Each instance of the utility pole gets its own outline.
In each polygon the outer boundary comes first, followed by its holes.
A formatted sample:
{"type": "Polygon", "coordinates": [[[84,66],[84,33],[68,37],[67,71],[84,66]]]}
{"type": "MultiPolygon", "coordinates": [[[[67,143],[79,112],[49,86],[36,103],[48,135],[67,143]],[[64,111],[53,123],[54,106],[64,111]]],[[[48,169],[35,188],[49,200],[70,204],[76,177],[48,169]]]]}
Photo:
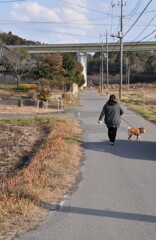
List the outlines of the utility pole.
{"type": "Polygon", "coordinates": [[[109,72],[108,57],[108,34],[106,29],[106,34],[99,34],[102,39],[102,50],[101,65],[101,90],[103,93],[103,71],[104,55],[104,51],[103,44],[104,46],[103,37],[106,36],[106,53],[105,55],[107,63],[106,64],[106,82],[107,90],[108,92],[109,77],[109,72]]]}
{"type": "Polygon", "coordinates": [[[100,77],[99,86],[101,92],[102,80],[102,76],[101,65],[100,67],[100,77]]]}
{"type": "MultiPolygon", "coordinates": [[[[121,2],[116,5],[120,6],[121,9],[120,14],[120,30],[117,37],[120,39],[120,77],[119,92],[119,98],[121,101],[122,97],[122,91],[123,75],[123,6],[127,4],[122,2],[124,1],[122,0],[119,1],[121,2]]],[[[115,3],[114,5],[112,1],[112,7],[116,6],[115,5],[115,3]]],[[[113,37],[115,36],[113,35],[112,35],[113,37]]]]}
{"type": "Polygon", "coordinates": [[[128,92],[129,94],[129,90],[130,78],[130,65],[128,65],[128,80],[127,78],[128,84],[128,92]]]}
{"type": "Polygon", "coordinates": [[[103,61],[104,63],[103,54],[103,36],[99,34],[102,39],[102,44],[101,48],[102,47],[101,52],[102,56],[101,54],[101,91],[103,94],[103,61]]]}
{"type": "Polygon", "coordinates": [[[121,11],[120,26],[120,32],[119,36],[120,40],[120,79],[119,94],[119,98],[121,101],[122,97],[122,91],[123,75],[123,0],[121,0],[121,11]]]}
{"type": "Polygon", "coordinates": [[[109,64],[108,59],[109,61],[108,50],[108,38],[107,29],[106,31],[106,63],[107,61],[106,72],[107,72],[106,75],[106,80],[107,90],[108,92],[109,84],[109,64]]]}

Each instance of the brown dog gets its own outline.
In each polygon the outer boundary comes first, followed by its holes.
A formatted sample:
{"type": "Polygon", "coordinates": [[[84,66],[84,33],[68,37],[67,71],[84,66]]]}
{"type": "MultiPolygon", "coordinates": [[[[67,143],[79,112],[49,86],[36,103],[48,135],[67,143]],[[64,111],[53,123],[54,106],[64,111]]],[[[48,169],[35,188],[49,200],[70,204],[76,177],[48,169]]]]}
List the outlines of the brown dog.
{"type": "Polygon", "coordinates": [[[132,141],[131,140],[132,135],[135,135],[136,136],[136,140],[138,141],[141,140],[140,134],[143,133],[145,133],[146,129],[145,131],[145,128],[141,127],[140,128],[136,128],[128,127],[128,137],[129,135],[128,140],[132,141]]]}

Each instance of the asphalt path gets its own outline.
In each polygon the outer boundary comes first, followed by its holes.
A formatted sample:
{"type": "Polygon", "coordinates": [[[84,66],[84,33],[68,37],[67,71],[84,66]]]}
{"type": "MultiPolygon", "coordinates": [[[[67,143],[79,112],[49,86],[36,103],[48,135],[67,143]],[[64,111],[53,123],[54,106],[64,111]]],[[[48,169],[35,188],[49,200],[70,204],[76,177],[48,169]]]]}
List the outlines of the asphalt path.
{"type": "Polygon", "coordinates": [[[117,134],[117,139],[114,146],[110,145],[107,136],[107,130],[104,124],[98,125],[98,118],[104,103],[108,98],[99,96],[95,91],[84,91],[81,97],[81,105],[76,109],[74,117],[80,120],[83,131],[84,162],[81,168],[81,178],[72,193],[64,197],[59,209],[54,211],[49,211],[48,218],[35,229],[15,239],[19,240],[97,240],[156,240],[156,126],[123,106],[124,113],[122,122],[117,134]],[[146,133],[141,135],[141,141],[136,141],[133,136],[131,143],[127,139],[127,129],[128,125],[139,127],[143,126],[147,129],[146,133]]]}

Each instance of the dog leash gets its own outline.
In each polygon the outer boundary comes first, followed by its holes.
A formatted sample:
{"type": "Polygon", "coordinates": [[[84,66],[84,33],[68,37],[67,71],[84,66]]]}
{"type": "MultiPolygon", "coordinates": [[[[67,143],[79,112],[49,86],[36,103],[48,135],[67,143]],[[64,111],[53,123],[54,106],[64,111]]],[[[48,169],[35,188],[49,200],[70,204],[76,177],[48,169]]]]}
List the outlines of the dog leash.
{"type": "Polygon", "coordinates": [[[131,127],[133,127],[130,123],[123,118],[121,116],[121,119],[125,122],[131,127]]]}

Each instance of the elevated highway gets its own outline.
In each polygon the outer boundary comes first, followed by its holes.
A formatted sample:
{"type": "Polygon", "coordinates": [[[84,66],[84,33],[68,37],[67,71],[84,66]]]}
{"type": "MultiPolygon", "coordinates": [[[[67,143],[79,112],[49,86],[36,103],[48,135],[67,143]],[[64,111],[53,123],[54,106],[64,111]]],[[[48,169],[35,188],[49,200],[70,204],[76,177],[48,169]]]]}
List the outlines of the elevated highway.
{"type": "MultiPolygon", "coordinates": [[[[32,45],[11,45],[5,46],[10,49],[17,48],[22,48],[26,49],[29,53],[36,53],[63,52],[73,52],[80,53],[84,52],[86,53],[93,52],[97,52],[102,50],[102,44],[100,43],[80,43],[76,44],[52,44],[32,45]]],[[[123,45],[123,51],[156,51],[156,41],[151,41],[153,42],[134,42],[136,43],[128,42],[124,42],[123,45]]],[[[114,51],[120,51],[120,43],[108,43],[108,50],[109,52],[114,51]]],[[[105,52],[106,47],[106,43],[103,43],[103,48],[105,52]]]]}

